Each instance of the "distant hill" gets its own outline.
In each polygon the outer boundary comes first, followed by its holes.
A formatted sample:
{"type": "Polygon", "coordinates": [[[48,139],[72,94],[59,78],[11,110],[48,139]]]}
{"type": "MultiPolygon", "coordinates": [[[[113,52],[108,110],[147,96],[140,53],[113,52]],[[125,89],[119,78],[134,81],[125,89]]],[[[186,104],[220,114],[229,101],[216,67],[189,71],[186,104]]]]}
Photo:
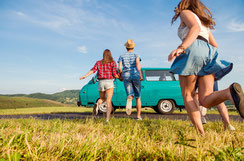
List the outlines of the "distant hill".
{"type": "Polygon", "coordinates": [[[55,101],[67,104],[76,104],[77,100],[78,102],[79,94],[80,90],[67,90],[65,91],[52,94],[37,93],[29,94],[21,94],[5,95],[0,95],[0,96],[17,97],[27,97],[31,98],[46,99],[55,101]]]}
{"type": "MultiPolygon", "coordinates": [[[[70,104],[76,104],[79,98],[79,94],[80,90],[65,90],[65,91],[52,94],[37,93],[29,94],[21,94],[5,95],[0,95],[1,96],[18,97],[26,97],[42,99],[46,99],[56,101],[61,103],[70,104]]],[[[228,105],[234,105],[230,102],[232,101],[225,101],[225,104],[228,105]]]]}
{"type": "Polygon", "coordinates": [[[78,102],[80,90],[67,90],[65,91],[53,94],[53,97],[57,98],[56,101],[69,104],[71,103],[75,103],[76,105],[77,100],[78,102]]]}
{"type": "Polygon", "coordinates": [[[0,96],[0,109],[10,109],[23,108],[40,107],[52,107],[67,106],[67,105],[62,103],[50,100],[42,99],[31,98],[25,97],[16,97],[0,96]]]}

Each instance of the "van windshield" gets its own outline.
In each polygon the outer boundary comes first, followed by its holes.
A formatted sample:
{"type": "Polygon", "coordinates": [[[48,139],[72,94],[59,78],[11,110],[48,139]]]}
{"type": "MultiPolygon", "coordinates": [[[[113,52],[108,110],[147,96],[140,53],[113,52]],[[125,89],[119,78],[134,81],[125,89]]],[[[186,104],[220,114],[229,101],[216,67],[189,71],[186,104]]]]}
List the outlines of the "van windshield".
{"type": "Polygon", "coordinates": [[[170,74],[168,70],[146,70],[145,72],[146,80],[149,81],[174,81],[176,80],[173,74],[171,72],[170,74]]]}

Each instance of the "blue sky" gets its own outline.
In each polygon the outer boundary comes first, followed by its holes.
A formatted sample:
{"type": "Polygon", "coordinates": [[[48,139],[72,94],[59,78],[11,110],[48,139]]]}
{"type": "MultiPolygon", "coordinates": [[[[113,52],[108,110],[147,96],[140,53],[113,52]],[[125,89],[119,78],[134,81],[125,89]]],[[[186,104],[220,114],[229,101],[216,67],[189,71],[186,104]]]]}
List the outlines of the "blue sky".
{"type": "MultiPolygon", "coordinates": [[[[167,55],[181,43],[176,34],[179,20],[172,26],[170,24],[174,8],[178,4],[179,0],[66,0],[0,0],[0,94],[31,93],[38,92],[49,93],[53,93],[71,89],[79,89],[88,82],[91,76],[80,82],[79,77],[85,74],[92,68],[96,61],[102,58],[102,54],[105,48],[110,49],[115,60],[125,51],[124,44],[128,38],[133,39],[136,44],[135,52],[141,56],[142,60],[142,67],[170,67],[171,63],[167,62],[167,55]]],[[[209,7],[212,12],[217,25],[213,33],[219,45],[220,58],[234,63],[234,67],[231,73],[225,77],[220,82],[220,88],[228,87],[233,81],[240,82],[244,87],[244,15],[244,0],[238,0],[232,1],[228,0],[204,0],[203,3],[209,7]]]]}

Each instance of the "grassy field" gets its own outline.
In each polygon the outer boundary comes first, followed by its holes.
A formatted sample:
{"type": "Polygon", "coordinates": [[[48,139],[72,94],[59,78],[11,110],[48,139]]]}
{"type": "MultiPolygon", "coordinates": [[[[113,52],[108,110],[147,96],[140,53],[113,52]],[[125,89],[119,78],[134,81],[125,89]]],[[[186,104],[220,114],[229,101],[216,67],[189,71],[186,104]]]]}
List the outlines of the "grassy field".
{"type": "Polygon", "coordinates": [[[57,106],[61,107],[68,106],[67,104],[63,104],[59,102],[43,99],[39,99],[23,97],[14,97],[0,96],[0,109],[13,109],[24,108],[41,107],[57,107],[57,106]]]}
{"type": "Polygon", "coordinates": [[[45,114],[54,113],[65,112],[69,113],[78,112],[76,113],[85,112],[92,112],[92,108],[76,107],[69,106],[67,107],[42,107],[26,108],[8,109],[4,109],[0,110],[0,115],[11,115],[28,114],[45,114]]]}
{"type": "MultiPolygon", "coordinates": [[[[73,106],[57,107],[53,106],[55,107],[40,107],[24,108],[20,108],[4,109],[0,109],[0,115],[8,115],[25,114],[44,114],[62,112],[83,112],[92,112],[92,108],[80,107],[73,106]]],[[[155,113],[155,112],[152,108],[146,107],[148,108],[142,108],[142,113],[155,113]]],[[[208,114],[219,114],[217,110],[208,110],[208,114]]],[[[180,112],[179,108],[174,111],[174,113],[187,113],[186,110],[182,109],[184,110],[181,112],[180,112]]],[[[240,115],[235,111],[229,111],[229,115],[240,115]]],[[[114,112],[125,112],[125,109],[118,109],[114,112]]],[[[137,109],[133,108],[132,112],[135,112],[136,110],[137,109]]]]}
{"type": "MultiPolygon", "coordinates": [[[[0,115],[5,115],[26,114],[38,114],[45,113],[66,112],[91,112],[93,108],[78,107],[75,105],[71,105],[63,104],[59,102],[43,99],[39,99],[24,97],[14,97],[0,96],[0,115]]],[[[155,113],[155,111],[151,108],[143,108],[142,112],[151,113],[155,113]]],[[[218,110],[208,110],[209,115],[210,114],[218,114],[218,110]]],[[[232,115],[238,115],[237,111],[229,110],[229,114],[232,115]]],[[[185,109],[181,112],[177,109],[173,112],[176,113],[186,113],[185,109]]],[[[115,111],[126,111],[123,109],[118,109],[115,111]]],[[[233,109],[233,105],[232,107],[231,105],[227,107],[231,107],[231,109],[233,109]]],[[[135,111],[135,108],[132,110],[135,111]]]]}
{"type": "MultiPolygon", "coordinates": [[[[243,122],[238,122],[232,121],[232,125],[237,129],[235,132],[224,131],[222,122],[209,122],[205,125],[206,137],[199,136],[193,128],[189,127],[190,121],[177,121],[158,119],[145,119],[141,121],[125,118],[118,119],[112,118],[110,122],[106,123],[104,119],[66,120],[40,120],[32,118],[28,119],[1,119],[0,124],[0,161],[15,160],[109,160],[201,160],[244,160],[244,126],[243,122]]],[[[64,112],[91,112],[92,108],[65,106],[67,107],[40,107],[26,108],[0,109],[0,115],[13,114],[34,114],[64,112]]],[[[150,108],[143,108],[142,113],[154,113],[154,110],[150,108]]],[[[116,112],[125,112],[125,109],[117,109],[116,112]]],[[[219,113],[210,109],[208,113],[219,113]]],[[[231,111],[231,114],[238,114],[234,111],[231,111]]],[[[181,113],[177,109],[174,113],[181,113]]],[[[182,113],[186,113],[184,110],[182,113]]]]}
{"type": "Polygon", "coordinates": [[[244,124],[239,122],[231,123],[236,127],[237,131],[233,132],[224,131],[221,122],[210,122],[205,126],[206,136],[203,137],[196,134],[195,129],[189,126],[190,121],[179,121],[146,119],[139,121],[123,118],[125,119],[113,119],[107,124],[104,119],[70,120],[47,120],[25,119],[5,119],[0,121],[0,160],[91,160],[183,160],[237,160],[243,160],[244,156],[244,124]]]}

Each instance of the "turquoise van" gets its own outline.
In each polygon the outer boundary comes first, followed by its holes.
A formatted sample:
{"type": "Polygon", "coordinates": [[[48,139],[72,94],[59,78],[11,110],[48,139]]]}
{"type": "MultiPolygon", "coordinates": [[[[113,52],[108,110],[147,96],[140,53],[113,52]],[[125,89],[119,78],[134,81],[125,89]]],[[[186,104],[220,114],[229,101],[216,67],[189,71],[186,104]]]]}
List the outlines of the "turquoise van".
{"type": "MultiPolygon", "coordinates": [[[[142,107],[152,107],[157,113],[166,114],[170,114],[174,112],[175,107],[182,108],[184,107],[184,105],[180,87],[179,82],[173,74],[169,72],[169,68],[142,68],[142,71],[144,79],[141,82],[141,97],[142,107]]],[[[92,106],[96,103],[99,98],[98,87],[98,82],[95,75],[80,91],[79,100],[77,103],[78,106],[82,105],[87,107],[92,106]]],[[[126,104],[126,94],[123,82],[115,78],[114,83],[114,92],[112,102],[114,109],[119,108],[125,108],[126,104]]],[[[135,99],[133,99],[133,106],[137,105],[135,99]]]]}

